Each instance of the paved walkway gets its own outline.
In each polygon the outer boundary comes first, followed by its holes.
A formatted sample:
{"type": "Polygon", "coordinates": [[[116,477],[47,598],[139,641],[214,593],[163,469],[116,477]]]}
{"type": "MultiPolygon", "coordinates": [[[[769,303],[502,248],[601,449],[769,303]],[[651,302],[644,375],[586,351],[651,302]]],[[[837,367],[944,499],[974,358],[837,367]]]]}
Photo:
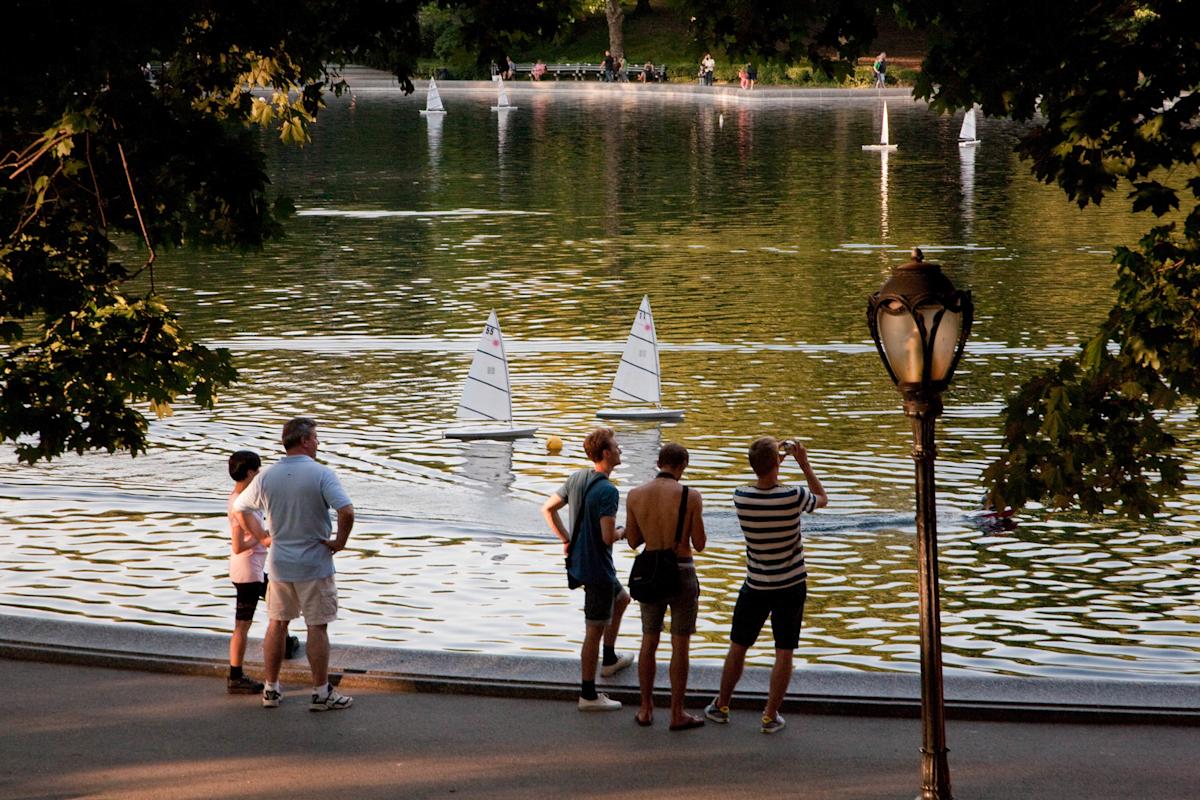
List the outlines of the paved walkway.
{"type": "MultiPolygon", "coordinates": [[[[732,724],[679,733],[667,732],[662,709],[652,728],[635,727],[632,707],[610,714],[580,714],[571,702],[355,689],[355,707],[338,713],[310,714],[302,687],[294,685],[279,710],[262,710],[256,697],[228,696],[217,678],[0,659],[0,679],[7,688],[0,728],[0,798],[323,798],[670,798],[789,797],[812,798],[911,798],[920,788],[919,721],[793,714],[786,729],[772,737],[759,734],[753,712],[736,713],[732,724]]],[[[956,797],[983,798],[1195,798],[1200,780],[1195,727],[1011,723],[951,721],[947,730],[956,797]]]]}

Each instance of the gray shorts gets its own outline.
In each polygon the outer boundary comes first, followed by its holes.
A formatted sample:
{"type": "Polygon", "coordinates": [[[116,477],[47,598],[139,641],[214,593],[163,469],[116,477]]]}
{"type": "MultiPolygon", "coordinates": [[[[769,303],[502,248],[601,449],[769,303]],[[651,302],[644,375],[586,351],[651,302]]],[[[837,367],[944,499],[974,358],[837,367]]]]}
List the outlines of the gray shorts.
{"type": "Polygon", "coordinates": [[[679,563],[680,590],[676,595],[663,603],[640,603],[643,634],[658,634],[662,632],[667,608],[671,609],[671,619],[670,632],[672,636],[695,634],[698,611],[699,583],[693,562],[679,563]]]}
{"type": "Polygon", "coordinates": [[[619,582],[608,583],[604,582],[598,582],[584,585],[585,593],[584,609],[586,625],[608,625],[611,621],[615,600],[626,592],[619,582]]]}

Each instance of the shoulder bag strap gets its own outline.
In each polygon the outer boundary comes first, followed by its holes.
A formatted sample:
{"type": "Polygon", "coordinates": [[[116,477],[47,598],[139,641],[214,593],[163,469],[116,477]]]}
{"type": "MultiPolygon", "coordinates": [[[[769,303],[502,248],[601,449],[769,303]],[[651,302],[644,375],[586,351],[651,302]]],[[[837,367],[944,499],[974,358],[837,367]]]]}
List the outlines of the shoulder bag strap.
{"type": "Polygon", "coordinates": [[[681,541],[683,530],[688,498],[688,486],[682,486],[682,490],[674,544],[675,549],[677,549],[681,541]]]}
{"type": "Polygon", "coordinates": [[[569,555],[576,541],[576,529],[582,517],[587,498],[594,487],[603,480],[607,480],[607,477],[599,473],[596,477],[591,478],[585,488],[580,504],[580,508],[574,516],[574,524],[570,532],[570,541],[568,545],[568,555],[569,555]]]}

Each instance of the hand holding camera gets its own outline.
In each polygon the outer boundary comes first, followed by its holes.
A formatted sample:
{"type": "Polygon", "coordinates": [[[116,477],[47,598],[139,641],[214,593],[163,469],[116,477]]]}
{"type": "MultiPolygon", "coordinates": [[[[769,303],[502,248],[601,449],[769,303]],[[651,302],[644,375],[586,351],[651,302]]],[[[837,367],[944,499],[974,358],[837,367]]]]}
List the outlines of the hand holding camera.
{"type": "Polygon", "coordinates": [[[781,457],[785,455],[791,455],[796,458],[798,462],[802,462],[806,459],[807,453],[804,445],[797,440],[788,439],[781,442],[780,447],[781,457]]]}

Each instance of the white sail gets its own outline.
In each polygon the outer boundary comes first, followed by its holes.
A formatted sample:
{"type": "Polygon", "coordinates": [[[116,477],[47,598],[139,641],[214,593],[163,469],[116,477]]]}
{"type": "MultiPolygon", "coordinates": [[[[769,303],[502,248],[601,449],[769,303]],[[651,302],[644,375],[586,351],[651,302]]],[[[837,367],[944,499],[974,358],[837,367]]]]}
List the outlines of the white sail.
{"type": "Polygon", "coordinates": [[[889,139],[889,126],[888,109],[886,101],[883,101],[882,106],[881,139],[879,144],[863,145],[862,150],[879,151],[885,151],[898,149],[898,145],[890,144],[889,139]]]}
{"type": "Polygon", "coordinates": [[[421,110],[421,114],[433,114],[437,115],[446,113],[435,80],[431,78],[429,81],[427,95],[427,104],[425,109],[421,110]]]}
{"type": "Polygon", "coordinates": [[[976,116],[974,107],[973,106],[965,113],[958,137],[960,145],[966,145],[979,143],[976,132],[976,116]]]}
{"type": "Polygon", "coordinates": [[[512,419],[509,376],[502,334],[496,313],[492,311],[482,331],[463,390],[462,398],[456,412],[456,417],[460,419],[483,419],[508,422],[512,419]]]}
{"type": "Polygon", "coordinates": [[[648,403],[657,403],[661,400],[658,348],[654,323],[648,296],[644,296],[633,323],[610,393],[610,399],[648,403]]]}
{"type": "Polygon", "coordinates": [[[511,105],[505,88],[504,82],[502,78],[497,77],[498,96],[497,97],[497,105],[491,107],[493,111],[497,111],[516,110],[516,106],[511,105]]]}

